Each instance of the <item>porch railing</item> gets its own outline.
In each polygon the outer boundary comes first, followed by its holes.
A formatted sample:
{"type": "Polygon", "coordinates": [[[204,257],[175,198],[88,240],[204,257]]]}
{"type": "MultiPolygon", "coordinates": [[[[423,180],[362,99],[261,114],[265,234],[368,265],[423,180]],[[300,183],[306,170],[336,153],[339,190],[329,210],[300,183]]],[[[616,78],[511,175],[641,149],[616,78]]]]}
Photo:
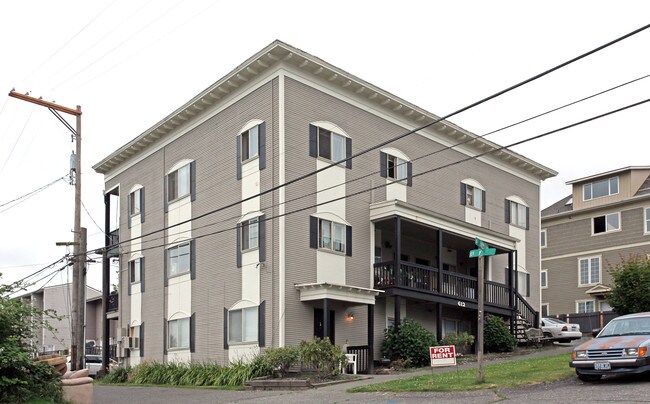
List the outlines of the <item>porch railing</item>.
{"type": "Polygon", "coordinates": [[[515,302],[517,311],[521,317],[525,319],[532,327],[537,328],[539,327],[539,314],[518,292],[515,292],[515,302]]]}
{"type": "Polygon", "coordinates": [[[368,362],[369,358],[368,355],[369,349],[368,345],[362,345],[358,346],[347,346],[347,354],[357,354],[356,362],[357,360],[357,373],[367,373],[368,367],[368,362]]]}
{"type": "Polygon", "coordinates": [[[485,302],[498,306],[509,308],[509,296],[510,292],[508,286],[506,285],[491,281],[485,281],[485,302]]]}
{"type": "Polygon", "coordinates": [[[118,293],[112,293],[108,295],[107,306],[107,311],[108,313],[117,311],[119,307],[118,305],[119,305],[118,293]]]}

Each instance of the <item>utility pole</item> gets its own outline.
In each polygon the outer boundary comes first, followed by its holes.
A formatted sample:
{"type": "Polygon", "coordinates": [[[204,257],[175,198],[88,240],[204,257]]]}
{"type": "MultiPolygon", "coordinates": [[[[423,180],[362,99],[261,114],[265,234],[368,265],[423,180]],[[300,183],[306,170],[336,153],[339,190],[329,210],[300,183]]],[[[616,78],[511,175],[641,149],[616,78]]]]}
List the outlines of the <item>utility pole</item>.
{"type": "Polygon", "coordinates": [[[85,283],[82,272],[86,261],[86,254],[85,247],[81,250],[81,225],[80,221],[81,195],[81,107],[76,105],[76,109],[66,107],[11,90],[8,95],[21,100],[45,107],[65,126],[70,130],[76,141],[76,149],[74,165],[74,173],[74,177],[75,193],[74,226],[73,263],[72,323],[71,364],[73,370],[80,369],[83,364],[83,355],[85,351],[84,331],[85,303],[79,304],[79,296],[85,296],[85,283]],[[76,117],[76,129],[71,126],[58,112],[65,113],[76,117]]]}

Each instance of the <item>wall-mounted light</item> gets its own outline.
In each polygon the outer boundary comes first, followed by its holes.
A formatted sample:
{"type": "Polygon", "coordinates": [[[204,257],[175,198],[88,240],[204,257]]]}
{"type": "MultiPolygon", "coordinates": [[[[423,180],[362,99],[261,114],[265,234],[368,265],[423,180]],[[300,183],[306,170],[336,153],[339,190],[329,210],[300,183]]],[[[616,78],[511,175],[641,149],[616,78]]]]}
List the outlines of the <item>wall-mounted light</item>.
{"type": "Polygon", "coordinates": [[[354,314],[353,312],[349,312],[347,315],[347,316],[349,320],[353,320],[354,318],[354,314]]]}

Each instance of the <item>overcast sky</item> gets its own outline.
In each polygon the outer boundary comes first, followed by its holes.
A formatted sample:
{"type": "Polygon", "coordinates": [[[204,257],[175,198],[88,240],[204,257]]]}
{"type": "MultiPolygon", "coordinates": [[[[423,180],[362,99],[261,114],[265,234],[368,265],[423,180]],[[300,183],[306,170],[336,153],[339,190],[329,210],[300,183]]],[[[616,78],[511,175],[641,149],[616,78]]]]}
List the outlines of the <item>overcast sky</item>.
{"type": "MultiPolygon", "coordinates": [[[[650,23],[650,2],[644,1],[331,1],[326,2],[170,0],[48,1],[0,1],[0,55],[0,206],[0,264],[3,283],[21,278],[62,257],[67,251],[54,242],[72,240],[74,188],[62,180],[17,204],[6,203],[68,174],[70,153],[74,148],[69,131],[45,108],[4,96],[11,88],[70,107],[82,106],[82,203],[82,225],[88,229],[88,248],[103,246],[103,178],[90,167],[138,135],[277,38],[440,116],[444,115],[650,23]]],[[[608,88],[650,74],[650,29],[550,75],[449,120],[479,135],[608,88]]],[[[566,181],[630,165],[648,165],[649,103],[631,110],[514,148],[518,152],[559,172],[558,176],[541,184],[542,207],[547,206],[570,193],[566,181]]],[[[505,145],[650,97],[650,77],[595,99],[489,137],[493,141],[505,145]]],[[[101,286],[101,263],[89,265],[89,285],[101,286]]],[[[64,270],[49,285],[68,281],[64,270]]]]}

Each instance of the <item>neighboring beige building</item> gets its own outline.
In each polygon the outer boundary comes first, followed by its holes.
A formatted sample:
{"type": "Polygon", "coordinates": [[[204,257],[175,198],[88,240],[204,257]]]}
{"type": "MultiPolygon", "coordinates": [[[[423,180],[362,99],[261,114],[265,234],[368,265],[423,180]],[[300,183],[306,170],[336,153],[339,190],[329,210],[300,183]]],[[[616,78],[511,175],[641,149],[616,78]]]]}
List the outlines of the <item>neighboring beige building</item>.
{"type": "Polygon", "coordinates": [[[612,310],[605,299],[612,282],[608,269],[635,254],[650,255],[650,166],[634,166],[606,172],[567,182],[572,188],[572,194],[553,204],[542,211],[541,226],[542,270],[541,274],[542,294],[542,312],[550,315],[612,310]]]}
{"type": "Polygon", "coordinates": [[[292,46],[275,41],[159,122],[92,167],[105,178],[106,218],[114,217],[119,201],[119,229],[105,229],[123,240],[116,255],[120,259],[119,308],[109,316],[118,320],[124,356],[132,366],[142,360],[169,361],[230,361],[249,358],[264,348],[299,344],[301,340],[324,336],[378,360],[384,329],[406,317],[416,319],[440,338],[449,332],[477,330],[477,259],[468,258],[477,237],[496,249],[496,256],[486,259],[486,311],[510,319],[520,315],[534,325],[540,300],[539,197],[541,181],[557,174],[552,170],[444,120],[391,143],[387,140],[439,119],[433,114],[292,46]],[[351,160],[346,158],[384,142],[382,146],[351,160]],[[324,170],[281,188],[290,181],[320,169],[324,170]]]}
{"type": "MultiPolygon", "coordinates": [[[[34,343],[39,352],[60,352],[69,350],[71,338],[70,320],[72,295],[71,284],[63,284],[45,287],[18,297],[29,303],[40,310],[54,310],[59,319],[45,318],[54,329],[53,331],[43,328],[36,333],[34,343]]],[[[96,345],[101,345],[101,321],[102,315],[101,292],[87,285],[86,292],[86,341],[95,341],[96,345]]],[[[112,338],[116,337],[114,326],[110,334],[112,338]]]]}

